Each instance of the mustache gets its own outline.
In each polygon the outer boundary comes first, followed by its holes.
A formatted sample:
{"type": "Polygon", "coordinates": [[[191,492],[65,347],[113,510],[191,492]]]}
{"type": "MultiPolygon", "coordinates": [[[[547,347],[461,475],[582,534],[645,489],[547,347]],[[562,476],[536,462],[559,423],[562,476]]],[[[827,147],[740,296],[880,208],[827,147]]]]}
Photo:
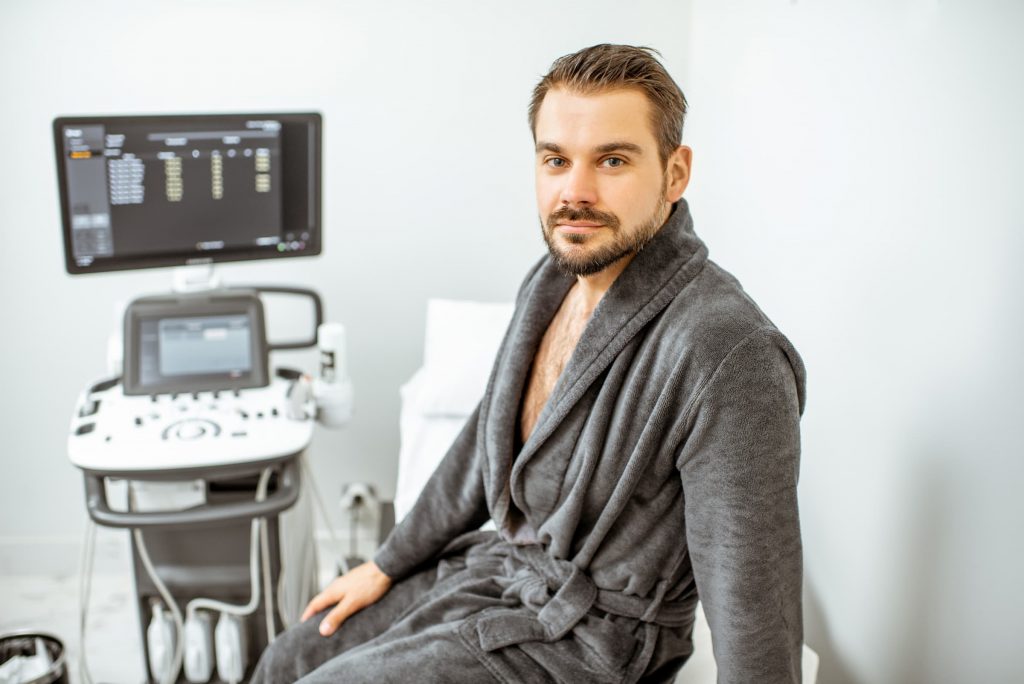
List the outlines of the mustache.
{"type": "Polygon", "coordinates": [[[549,214],[547,222],[549,228],[553,226],[560,221],[583,221],[599,223],[603,224],[614,230],[619,228],[619,219],[613,214],[599,211],[589,207],[573,208],[567,206],[563,206],[549,214]]]}

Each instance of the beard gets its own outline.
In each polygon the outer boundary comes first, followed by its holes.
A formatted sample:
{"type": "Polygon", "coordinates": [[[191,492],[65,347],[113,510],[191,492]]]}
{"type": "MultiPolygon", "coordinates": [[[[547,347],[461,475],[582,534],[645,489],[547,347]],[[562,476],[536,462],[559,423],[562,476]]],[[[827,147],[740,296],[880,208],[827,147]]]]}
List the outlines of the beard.
{"type": "MultiPolygon", "coordinates": [[[[569,276],[588,276],[598,273],[626,256],[638,253],[654,236],[665,222],[659,203],[648,218],[633,230],[623,231],[618,216],[586,207],[574,209],[564,205],[550,214],[545,222],[541,221],[542,234],[555,265],[569,276]],[[597,234],[562,234],[563,238],[571,245],[566,249],[557,244],[553,227],[560,221],[583,221],[601,223],[612,233],[612,240],[607,244],[587,251],[586,246],[597,234]]],[[[660,197],[665,197],[666,177],[660,197]]]]}

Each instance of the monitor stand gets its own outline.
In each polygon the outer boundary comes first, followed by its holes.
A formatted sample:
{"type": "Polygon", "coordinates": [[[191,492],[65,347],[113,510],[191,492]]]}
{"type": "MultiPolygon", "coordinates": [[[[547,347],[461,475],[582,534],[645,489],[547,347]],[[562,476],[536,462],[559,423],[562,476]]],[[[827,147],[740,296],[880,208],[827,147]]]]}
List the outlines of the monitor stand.
{"type": "Polygon", "coordinates": [[[177,293],[185,293],[216,289],[220,286],[220,278],[213,263],[200,264],[175,267],[173,271],[173,291],[177,293]]]}

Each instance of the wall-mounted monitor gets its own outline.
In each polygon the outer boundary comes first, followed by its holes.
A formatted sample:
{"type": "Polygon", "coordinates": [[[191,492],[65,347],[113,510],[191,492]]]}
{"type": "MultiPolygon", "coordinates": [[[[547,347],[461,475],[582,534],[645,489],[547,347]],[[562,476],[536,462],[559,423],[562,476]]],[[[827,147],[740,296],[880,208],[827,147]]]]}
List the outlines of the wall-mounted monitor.
{"type": "Polygon", "coordinates": [[[321,251],[321,155],[322,121],[318,112],[147,116],[72,116],[55,118],[53,125],[62,215],[66,270],[73,274],[221,262],[318,255],[321,251]]]}

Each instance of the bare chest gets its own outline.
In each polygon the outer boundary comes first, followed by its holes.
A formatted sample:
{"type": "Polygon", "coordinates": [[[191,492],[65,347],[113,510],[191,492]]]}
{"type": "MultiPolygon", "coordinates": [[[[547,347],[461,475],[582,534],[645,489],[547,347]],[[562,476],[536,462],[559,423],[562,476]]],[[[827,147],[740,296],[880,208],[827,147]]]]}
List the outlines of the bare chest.
{"type": "Polygon", "coordinates": [[[573,302],[568,296],[559,309],[544,335],[534,358],[523,396],[520,417],[520,434],[524,444],[535,427],[539,416],[561,374],[568,362],[587,324],[591,311],[573,302]]]}

